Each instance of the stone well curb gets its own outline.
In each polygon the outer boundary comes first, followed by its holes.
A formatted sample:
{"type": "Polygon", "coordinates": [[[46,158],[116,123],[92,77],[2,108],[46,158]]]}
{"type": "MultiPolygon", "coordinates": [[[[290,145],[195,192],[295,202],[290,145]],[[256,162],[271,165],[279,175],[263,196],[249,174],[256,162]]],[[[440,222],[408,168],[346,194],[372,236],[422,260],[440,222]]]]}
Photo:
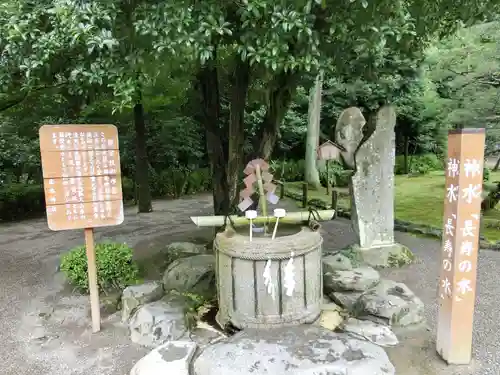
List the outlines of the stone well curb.
{"type": "MultiPolygon", "coordinates": [[[[411,222],[395,219],[394,222],[394,229],[397,231],[417,234],[439,239],[442,239],[442,229],[428,225],[412,223],[411,222]]],[[[480,249],[496,250],[500,250],[500,241],[493,243],[489,242],[481,235],[480,242],[480,249]]],[[[308,206],[319,209],[331,209],[330,204],[320,199],[310,199],[308,202],[308,206]]],[[[302,194],[296,193],[285,189],[284,195],[296,201],[302,202],[302,194]]],[[[350,211],[342,208],[337,208],[337,216],[342,218],[351,219],[350,211]]]]}

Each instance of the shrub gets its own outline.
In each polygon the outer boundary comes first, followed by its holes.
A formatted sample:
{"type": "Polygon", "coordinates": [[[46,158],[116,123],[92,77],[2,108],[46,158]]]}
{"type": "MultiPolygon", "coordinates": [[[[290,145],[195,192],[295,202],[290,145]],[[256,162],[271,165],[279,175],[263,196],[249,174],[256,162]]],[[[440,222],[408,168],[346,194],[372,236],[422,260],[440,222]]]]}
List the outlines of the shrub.
{"type": "MultiPolygon", "coordinates": [[[[431,153],[429,154],[417,155],[409,156],[410,168],[409,173],[416,174],[425,174],[431,171],[443,170],[444,166],[444,162],[436,155],[431,153]]],[[[395,162],[395,174],[405,174],[404,155],[397,155],[395,162]]]]}
{"type": "Polygon", "coordinates": [[[122,177],[122,188],[123,200],[126,201],[134,201],[135,199],[135,185],[133,180],[127,177],[123,176],[122,177]]]}
{"type": "MultiPolygon", "coordinates": [[[[105,291],[116,289],[121,290],[130,285],[136,284],[139,279],[139,273],[137,264],[132,260],[133,250],[125,244],[115,243],[102,243],[96,245],[95,249],[96,253],[97,277],[99,289],[105,291]]],[[[88,274],[86,250],[86,246],[80,246],[70,250],[70,251],[62,256],[61,263],[61,270],[65,275],[70,284],[78,290],[82,292],[88,292],[88,274]]]]}
{"type": "Polygon", "coordinates": [[[271,161],[271,168],[274,178],[287,182],[302,181],[304,180],[304,160],[294,161],[293,160],[285,161],[279,160],[281,161],[271,161]]]}
{"type": "Polygon", "coordinates": [[[209,190],[211,187],[211,177],[209,169],[197,169],[192,171],[174,168],[157,173],[152,172],[151,187],[152,196],[158,198],[178,198],[185,194],[193,194],[209,190]]]}
{"type": "Polygon", "coordinates": [[[45,211],[45,202],[43,186],[39,185],[23,184],[10,184],[10,185],[0,188],[0,220],[17,220],[32,217],[43,214],[45,211]]]}
{"type": "MultiPolygon", "coordinates": [[[[330,186],[343,187],[347,187],[349,184],[349,182],[351,171],[347,171],[337,162],[329,162],[329,170],[330,186]]],[[[320,172],[320,179],[322,186],[326,187],[327,179],[327,173],[326,168],[320,172]]]]}
{"type": "Polygon", "coordinates": [[[198,169],[193,171],[188,175],[186,191],[186,194],[193,194],[210,190],[212,186],[212,183],[210,171],[207,167],[202,169],[198,169]]]}

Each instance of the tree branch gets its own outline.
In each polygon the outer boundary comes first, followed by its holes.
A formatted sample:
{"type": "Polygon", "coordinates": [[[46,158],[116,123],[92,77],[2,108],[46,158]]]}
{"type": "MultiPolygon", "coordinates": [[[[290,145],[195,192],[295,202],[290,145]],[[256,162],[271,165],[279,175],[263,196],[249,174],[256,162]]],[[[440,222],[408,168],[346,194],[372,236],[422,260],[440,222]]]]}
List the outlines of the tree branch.
{"type": "Polygon", "coordinates": [[[64,82],[56,85],[46,86],[42,86],[34,88],[22,95],[14,99],[7,100],[7,102],[5,103],[0,104],[0,112],[2,112],[11,108],[19,104],[20,104],[28,98],[32,93],[49,89],[60,87],[66,84],[68,82],[64,82]]]}

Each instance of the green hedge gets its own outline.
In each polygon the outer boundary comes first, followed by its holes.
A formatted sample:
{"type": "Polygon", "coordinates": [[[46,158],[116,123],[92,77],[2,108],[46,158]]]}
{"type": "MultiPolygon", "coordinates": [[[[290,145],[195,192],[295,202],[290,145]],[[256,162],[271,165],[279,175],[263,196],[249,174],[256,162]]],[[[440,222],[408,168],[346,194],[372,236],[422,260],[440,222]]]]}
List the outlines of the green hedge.
{"type": "Polygon", "coordinates": [[[0,188],[0,220],[5,221],[10,221],[33,217],[37,216],[45,212],[45,204],[44,191],[42,186],[38,185],[14,184],[9,184],[11,185],[0,188]]]}
{"type": "MultiPolygon", "coordinates": [[[[45,214],[45,203],[43,186],[39,185],[11,184],[0,188],[0,221],[10,221],[31,218],[45,214]]],[[[194,194],[211,190],[211,177],[209,169],[200,169],[188,172],[175,171],[165,171],[159,174],[154,173],[150,176],[151,184],[151,193],[154,198],[176,198],[188,194],[194,194]]],[[[135,188],[133,179],[122,177],[122,185],[123,199],[127,202],[134,201],[135,197],[135,188]]]]}

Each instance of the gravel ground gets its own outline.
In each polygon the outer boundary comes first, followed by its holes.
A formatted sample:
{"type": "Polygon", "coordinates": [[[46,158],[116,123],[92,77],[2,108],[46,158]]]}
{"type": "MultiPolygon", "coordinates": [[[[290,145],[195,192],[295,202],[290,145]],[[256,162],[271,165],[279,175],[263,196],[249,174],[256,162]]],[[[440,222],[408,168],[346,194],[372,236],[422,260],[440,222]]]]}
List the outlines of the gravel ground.
{"type": "MultiPolygon", "coordinates": [[[[0,335],[2,346],[0,353],[1,373],[5,375],[127,375],[134,363],[146,352],[130,343],[127,331],[113,316],[104,320],[102,333],[91,335],[88,298],[68,293],[56,269],[60,254],[70,248],[83,242],[83,231],[50,232],[43,218],[0,226],[0,335]]],[[[440,260],[439,243],[435,240],[417,237],[403,233],[396,233],[397,240],[412,249],[420,260],[415,265],[401,269],[382,272],[385,277],[406,283],[425,302],[429,328],[400,335],[403,344],[388,352],[400,375],[487,375],[500,373],[500,331],[498,330],[496,300],[500,294],[497,278],[500,273],[500,254],[486,250],[480,251],[478,289],[474,330],[474,362],[472,366],[460,367],[448,367],[436,356],[434,340],[437,309],[436,290],[440,260]]],[[[154,202],[154,213],[138,215],[131,209],[127,209],[125,223],[120,226],[96,230],[96,239],[126,242],[136,248],[137,256],[149,256],[152,249],[172,241],[206,235],[206,231],[196,229],[187,216],[209,214],[211,209],[211,197],[203,196],[186,199],[154,202]]],[[[323,225],[325,249],[336,249],[352,243],[355,238],[348,221],[338,219],[323,225]]],[[[289,201],[283,204],[289,209],[295,209],[296,205],[289,201]]]]}

